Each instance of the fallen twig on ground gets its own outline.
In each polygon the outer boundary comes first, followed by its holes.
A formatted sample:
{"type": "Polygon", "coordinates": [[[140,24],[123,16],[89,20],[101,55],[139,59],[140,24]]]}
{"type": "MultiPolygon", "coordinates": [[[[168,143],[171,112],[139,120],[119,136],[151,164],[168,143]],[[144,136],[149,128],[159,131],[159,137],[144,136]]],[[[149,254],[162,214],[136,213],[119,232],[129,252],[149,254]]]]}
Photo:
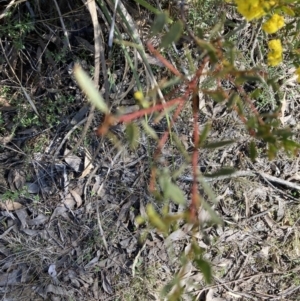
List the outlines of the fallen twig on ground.
{"type": "MultiPolygon", "coordinates": [[[[263,178],[263,179],[267,179],[268,181],[282,185],[292,189],[295,189],[300,191],[300,185],[298,185],[289,181],[278,178],[262,172],[258,172],[258,171],[255,172],[248,170],[244,171],[238,171],[232,174],[219,176],[215,177],[208,177],[204,175],[201,177],[203,178],[205,182],[211,182],[218,181],[235,178],[240,177],[252,177],[259,176],[263,178]]],[[[179,180],[189,182],[193,182],[193,177],[189,175],[185,176],[183,176],[179,177],[179,180]]]]}

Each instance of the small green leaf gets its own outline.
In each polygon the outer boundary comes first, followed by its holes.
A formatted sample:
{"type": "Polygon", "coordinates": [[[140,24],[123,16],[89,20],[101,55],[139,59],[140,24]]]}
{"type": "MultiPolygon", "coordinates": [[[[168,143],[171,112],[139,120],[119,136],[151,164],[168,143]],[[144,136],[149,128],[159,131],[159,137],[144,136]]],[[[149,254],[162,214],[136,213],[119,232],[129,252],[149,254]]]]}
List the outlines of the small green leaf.
{"type": "Polygon", "coordinates": [[[206,282],[209,284],[211,283],[212,279],[212,274],[211,265],[205,260],[201,258],[199,259],[195,259],[195,262],[197,266],[203,274],[206,282]]]}
{"type": "Polygon", "coordinates": [[[226,104],[226,105],[228,108],[232,108],[236,103],[239,98],[239,97],[235,92],[231,94],[226,104]]]}
{"type": "Polygon", "coordinates": [[[205,177],[217,177],[227,175],[233,174],[235,171],[235,169],[233,168],[227,167],[229,168],[223,168],[218,171],[215,172],[210,174],[205,174],[205,177]]]}
{"type": "Polygon", "coordinates": [[[167,81],[163,82],[160,85],[160,87],[163,91],[163,89],[167,89],[171,87],[175,87],[173,86],[176,85],[183,81],[183,78],[178,76],[174,77],[167,81]]]}
{"type": "Polygon", "coordinates": [[[170,178],[171,178],[169,174],[169,173],[164,171],[159,177],[158,180],[161,190],[164,192],[165,195],[165,190],[167,189],[167,185],[169,181],[170,183],[170,178]]]}
{"type": "Polygon", "coordinates": [[[211,128],[211,124],[210,123],[206,123],[203,130],[202,131],[199,138],[199,142],[198,147],[199,147],[203,146],[206,139],[209,133],[211,128]]]}
{"type": "MultiPolygon", "coordinates": [[[[298,22],[300,21],[296,22],[296,31],[298,32],[300,28],[300,22],[298,22]]],[[[298,15],[300,14],[300,8],[298,13],[295,14],[298,15]]]]}
{"type": "Polygon", "coordinates": [[[276,156],[278,150],[276,146],[272,144],[268,143],[268,148],[267,152],[268,158],[269,160],[273,160],[276,156]]]}
{"type": "Polygon", "coordinates": [[[209,213],[211,220],[212,223],[217,224],[223,224],[223,221],[222,220],[217,214],[211,207],[203,198],[201,201],[201,202],[204,209],[209,213]]]}
{"type": "Polygon", "coordinates": [[[220,32],[224,27],[224,22],[225,24],[226,17],[225,13],[222,13],[221,17],[217,19],[220,21],[218,23],[217,21],[211,30],[210,28],[210,32],[208,40],[212,40],[216,35],[219,36],[220,32]]]}
{"type": "Polygon", "coordinates": [[[261,96],[262,92],[262,90],[258,88],[256,89],[252,92],[251,93],[250,95],[252,99],[257,99],[261,96]]]}
{"type": "Polygon", "coordinates": [[[133,149],[137,147],[140,133],[140,131],[137,125],[133,123],[128,123],[126,127],[126,136],[128,140],[129,146],[132,150],[133,149]]]}
{"type": "Polygon", "coordinates": [[[234,43],[230,41],[225,41],[227,42],[224,42],[223,46],[226,50],[227,55],[226,56],[227,59],[230,65],[233,66],[235,65],[236,52],[235,45],[234,43]]]}
{"type": "Polygon", "coordinates": [[[193,255],[194,259],[194,261],[197,266],[203,274],[205,279],[207,283],[211,283],[212,279],[212,272],[211,265],[204,259],[203,258],[203,251],[195,241],[193,242],[192,243],[192,247],[191,252],[193,252],[189,255],[193,255]]]}
{"type": "Polygon", "coordinates": [[[295,13],[290,7],[286,6],[281,6],[281,10],[286,14],[291,17],[294,17],[295,15],[295,13]]]}
{"type": "Polygon", "coordinates": [[[239,115],[245,116],[243,105],[241,99],[240,101],[240,97],[237,102],[236,102],[239,115]]]}
{"type": "Polygon", "coordinates": [[[267,83],[268,85],[272,87],[274,93],[278,91],[280,87],[279,88],[278,79],[279,78],[275,77],[273,78],[268,78],[267,83]]]}
{"type": "Polygon", "coordinates": [[[250,142],[249,151],[251,160],[254,161],[257,156],[257,152],[256,147],[254,141],[252,141],[250,142]]]}
{"type": "Polygon", "coordinates": [[[146,133],[152,138],[156,140],[158,140],[158,136],[154,129],[151,127],[149,125],[144,119],[142,122],[143,123],[141,123],[146,133]]]}
{"type": "Polygon", "coordinates": [[[109,113],[109,110],[103,98],[98,90],[96,89],[94,84],[87,74],[83,70],[78,64],[75,64],[74,69],[74,75],[80,87],[87,96],[94,106],[104,113],[109,113]]]}
{"type": "MultiPolygon", "coordinates": [[[[187,166],[186,164],[182,163],[177,170],[174,171],[172,177],[174,179],[178,178],[178,177],[186,172],[187,166]]],[[[190,159],[188,159],[187,162],[190,162],[190,159]]]]}
{"type": "Polygon", "coordinates": [[[184,288],[180,283],[181,278],[177,275],[174,278],[164,286],[162,291],[161,292],[161,296],[160,300],[166,300],[166,295],[168,301],[177,301],[182,299],[181,296],[183,295],[184,289],[184,288]]]}
{"type": "Polygon", "coordinates": [[[184,194],[180,188],[176,185],[170,182],[169,182],[167,186],[167,193],[166,197],[170,198],[171,200],[177,204],[184,204],[185,202],[184,194]]]}
{"type": "Polygon", "coordinates": [[[245,82],[261,82],[261,79],[257,76],[244,74],[240,74],[235,81],[236,84],[239,85],[243,84],[245,82]]]}
{"type": "Polygon", "coordinates": [[[196,42],[199,47],[202,48],[207,51],[208,54],[210,58],[212,64],[218,62],[217,50],[216,49],[212,44],[200,39],[199,40],[196,36],[196,42]]]}
{"type": "Polygon", "coordinates": [[[176,284],[175,280],[176,282],[176,277],[175,279],[171,279],[163,288],[161,291],[161,293],[160,293],[163,300],[165,299],[165,298],[174,286],[176,284]]]}
{"type": "MultiPolygon", "coordinates": [[[[274,132],[275,135],[280,137],[280,138],[285,140],[293,136],[293,133],[289,130],[291,129],[286,129],[286,128],[284,129],[279,129],[275,131],[274,132]]],[[[272,124],[273,127],[276,126],[275,124],[272,124]]],[[[279,124],[277,125],[278,127],[279,125],[279,124]]]]}
{"type": "Polygon", "coordinates": [[[138,144],[139,134],[139,129],[137,125],[133,123],[129,123],[126,127],[126,134],[129,144],[130,148],[132,149],[136,148],[138,144]]]}
{"type": "Polygon", "coordinates": [[[173,134],[172,132],[171,137],[173,140],[175,145],[179,151],[185,158],[188,163],[190,161],[190,157],[182,141],[182,139],[180,139],[174,132],[173,134]]]}
{"type": "Polygon", "coordinates": [[[135,0],[137,3],[144,7],[148,10],[156,14],[158,14],[162,12],[158,9],[149,4],[147,1],[143,0],[135,0]]]}
{"type": "Polygon", "coordinates": [[[226,100],[227,94],[226,96],[225,92],[221,89],[217,90],[209,91],[204,91],[204,93],[208,95],[214,100],[217,102],[222,102],[225,98],[226,100]]]}
{"type": "Polygon", "coordinates": [[[157,14],[153,23],[150,31],[152,36],[162,32],[162,31],[164,27],[167,22],[168,18],[168,16],[167,12],[162,12],[158,14],[157,14]]]}
{"type": "Polygon", "coordinates": [[[160,46],[161,47],[163,48],[168,46],[174,42],[176,42],[181,37],[183,30],[183,24],[181,20],[179,20],[174,23],[174,24],[171,25],[169,32],[165,34],[162,38],[162,40],[160,46]]]}
{"type": "Polygon", "coordinates": [[[287,140],[284,141],[284,142],[287,147],[294,148],[300,148],[300,144],[292,140],[287,139],[287,140]]]}
{"type": "Polygon", "coordinates": [[[235,142],[235,140],[225,140],[221,141],[211,142],[204,146],[204,148],[213,149],[229,145],[235,142]]]}
{"type": "Polygon", "coordinates": [[[180,188],[176,185],[171,182],[171,177],[167,171],[165,171],[160,175],[158,180],[165,199],[170,199],[176,203],[179,204],[183,204],[185,203],[185,199],[184,194],[180,188]]]}
{"type": "Polygon", "coordinates": [[[246,123],[246,124],[249,130],[250,129],[257,129],[258,125],[258,123],[257,118],[256,118],[252,116],[250,117],[249,117],[246,123]]]}
{"type": "Polygon", "coordinates": [[[288,154],[290,154],[294,155],[296,152],[296,151],[300,149],[300,145],[296,142],[292,140],[286,139],[287,140],[283,140],[282,143],[283,147],[288,154]]]}
{"type": "MultiPolygon", "coordinates": [[[[208,197],[209,200],[216,205],[219,203],[215,194],[211,187],[206,180],[206,179],[203,178],[203,175],[200,174],[197,178],[198,180],[201,185],[201,187],[208,197]]],[[[203,197],[201,200],[201,204],[202,203],[204,207],[205,205],[205,201],[203,197]]]]}
{"type": "Polygon", "coordinates": [[[196,33],[197,37],[201,39],[205,38],[204,37],[205,31],[200,27],[198,27],[196,33]]]}
{"type": "Polygon", "coordinates": [[[160,216],[155,210],[152,204],[148,204],[146,208],[146,212],[149,219],[149,222],[155,227],[162,232],[166,233],[167,231],[168,233],[168,225],[162,220],[160,216]]]}
{"type": "Polygon", "coordinates": [[[135,220],[135,222],[139,225],[141,225],[145,223],[145,219],[141,216],[137,216],[135,220]]]}

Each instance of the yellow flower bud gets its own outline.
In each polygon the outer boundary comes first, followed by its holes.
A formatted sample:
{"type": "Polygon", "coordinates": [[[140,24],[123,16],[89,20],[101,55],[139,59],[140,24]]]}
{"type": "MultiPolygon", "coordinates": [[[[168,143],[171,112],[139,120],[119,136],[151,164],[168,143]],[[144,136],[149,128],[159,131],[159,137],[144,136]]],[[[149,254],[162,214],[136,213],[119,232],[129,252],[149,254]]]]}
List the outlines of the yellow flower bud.
{"type": "Polygon", "coordinates": [[[139,101],[142,101],[144,98],[143,93],[140,91],[136,91],[134,94],[134,98],[139,101]]]}

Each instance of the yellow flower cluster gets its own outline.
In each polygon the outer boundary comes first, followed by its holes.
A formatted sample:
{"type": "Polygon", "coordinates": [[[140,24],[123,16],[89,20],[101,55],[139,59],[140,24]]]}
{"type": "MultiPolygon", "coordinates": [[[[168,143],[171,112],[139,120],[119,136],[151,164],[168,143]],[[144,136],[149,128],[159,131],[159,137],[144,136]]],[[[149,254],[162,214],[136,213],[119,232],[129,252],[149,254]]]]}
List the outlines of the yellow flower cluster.
{"type": "MultiPolygon", "coordinates": [[[[236,2],[238,12],[243,15],[246,19],[248,21],[261,18],[267,14],[268,14],[270,10],[279,4],[279,0],[234,0],[235,4],[236,2]]],[[[275,66],[282,62],[282,48],[280,40],[271,40],[268,44],[270,50],[268,54],[268,64],[271,66],[275,66]]],[[[275,33],[282,28],[285,24],[284,17],[274,13],[271,18],[263,24],[262,28],[266,33],[271,34],[275,33]]]]}
{"type": "Polygon", "coordinates": [[[248,21],[250,21],[256,18],[258,19],[264,15],[265,15],[265,12],[260,0],[236,0],[237,8],[238,12],[244,16],[247,20],[248,21]]]}
{"type": "Polygon", "coordinates": [[[282,48],[281,41],[278,39],[273,39],[275,40],[270,40],[268,43],[269,50],[268,57],[268,64],[271,66],[275,66],[282,62],[282,48]]]}
{"type": "Polygon", "coordinates": [[[236,5],[237,3],[237,8],[238,12],[244,16],[247,20],[248,21],[250,21],[254,19],[258,19],[265,15],[266,15],[267,11],[277,4],[278,0],[235,0],[236,5]]]}
{"type": "Polygon", "coordinates": [[[262,27],[265,32],[269,34],[272,34],[276,32],[282,28],[285,24],[284,21],[284,17],[281,16],[277,14],[274,14],[269,20],[264,23],[262,27]]]}

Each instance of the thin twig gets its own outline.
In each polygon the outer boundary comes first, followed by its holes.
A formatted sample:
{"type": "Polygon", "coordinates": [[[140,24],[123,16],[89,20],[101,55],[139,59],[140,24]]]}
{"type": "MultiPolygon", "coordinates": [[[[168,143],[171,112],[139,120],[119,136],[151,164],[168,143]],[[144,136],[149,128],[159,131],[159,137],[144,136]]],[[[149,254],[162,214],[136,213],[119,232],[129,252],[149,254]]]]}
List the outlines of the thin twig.
{"type": "MultiPolygon", "coordinates": [[[[99,207],[97,203],[96,205],[97,217],[99,229],[101,238],[102,238],[104,246],[106,250],[107,254],[109,254],[108,250],[108,246],[104,233],[102,226],[101,220],[100,218],[99,207]]],[[[103,182],[100,187],[99,189],[102,190],[103,188],[104,182],[103,182]]]]}
{"type": "Polygon", "coordinates": [[[66,38],[66,41],[70,51],[72,51],[71,46],[69,39],[69,36],[63,20],[61,12],[58,4],[56,0],[53,0],[55,4],[55,6],[59,16],[60,22],[61,23],[65,38],[66,38]]]}
{"type": "Polygon", "coordinates": [[[278,184],[283,185],[292,189],[295,189],[300,191],[300,186],[294,183],[284,180],[281,179],[267,174],[262,172],[258,172],[258,173],[261,177],[265,178],[271,182],[277,183],[278,184]]]}
{"type": "MultiPolygon", "coordinates": [[[[94,82],[96,88],[98,88],[100,75],[100,59],[101,57],[102,66],[105,82],[105,99],[108,104],[108,83],[107,78],[106,65],[104,55],[104,51],[103,42],[101,38],[101,31],[97,15],[97,10],[95,0],[90,0],[92,1],[87,1],[86,5],[90,13],[94,29],[94,37],[95,59],[94,82]]],[[[84,127],[80,138],[75,145],[72,150],[73,151],[67,154],[69,155],[77,149],[82,142],[85,137],[94,117],[95,106],[91,105],[90,111],[88,116],[87,121],[84,127]]]]}
{"type": "MultiPolygon", "coordinates": [[[[208,177],[204,175],[201,176],[202,179],[206,182],[213,182],[218,181],[235,178],[240,177],[252,177],[257,176],[257,174],[251,171],[238,171],[232,174],[213,177],[208,177]]],[[[194,180],[193,176],[189,175],[185,176],[183,176],[179,177],[179,180],[189,182],[193,182],[194,180]]]]}
{"type": "MultiPolygon", "coordinates": [[[[232,174],[213,177],[202,176],[205,182],[211,182],[218,181],[235,178],[240,177],[252,177],[259,176],[263,178],[263,179],[267,179],[268,181],[282,185],[292,189],[299,190],[300,192],[300,185],[278,178],[262,172],[256,171],[256,172],[245,170],[247,171],[238,171],[232,174]]],[[[194,178],[190,175],[186,176],[182,176],[178,179],[184,181],[189,182],[193,182],[194,178]]]]}
{"type": "Polygon", "coordinates": [[[33,109],[38,116],[40,116],[34,103],[29,95],[23,86],[15,71],[10,62],[10,61],[7,56],[4,48],[2,42],[1,37],[0,39],[0,44],[2,51],[3,54],[7,63],[16,79],[23,93],[33,109]]]}
{"type": "MultiPolygon", "coordinates": [[[[57,147],[56,151],[54,155],[54,158],[57,157],[58,154],[60,150],[66,141],[73,132],[82,124],[88,119],[86,118],[85,118],[78,123],[73,126],[65,136],[58,148],[57,147]]],[[[70,155],[71,151],[70,153],[69,151],[67,155],[70,155]]]]}
{"type": "Polygon", "coordinates": [[[13,5],[17,5],[23,2],[28,1],[26,0],[21,0],[17,1],[17,2],[16,4],[16,0],[12,0],[1,13],[0,15],[0,19],[4,18],[8,14],[9,10],[13,5]]]}
{"type": "MultiPolygon", "coordinates": [[[[264,177],[264,175],[261,175],[264,180],[276,191],[277,191],[282,194],[289,198],[290,200],[294,201],[299,202],[299,199],[296,198],[291,195],[286,193],[286,192],[281,190],[273,185],[271,182],[271,181],[264,177]]],[[[259,172],[253,163],[249,160],[247,160],[251,167],[257,172],[259,172]]]]}
{"type": "MultiPolygon", "coordinates": [[[[99,204],[96,204],[97,216],[98,223],[100,234],[102,238],[105,248],[107,252],[108,255],[108,246],[104,233],[102,226],[98,205],[99,204]]],[[[123,150],[122,148],[116,155],[112,161],[110,167],[109,167],[104,180],[101,184],[99,189],[99,193],[101,193],[101,189],[102,191],[104,185],[107,180],[112,168],[115,163],[116,159],[119,157],[123,150]]]]}
{"type": "Polygon", "coordinates": [[[139,251],[135,258],[134,257],[134,261],[132,267],[132,276],[135,277],[135,268],[138,262],[138,258],[139,259],[141,254],[145,248],[146,246],[146,242],[148,241],[145,241],[142,247],[139,251]]]}

